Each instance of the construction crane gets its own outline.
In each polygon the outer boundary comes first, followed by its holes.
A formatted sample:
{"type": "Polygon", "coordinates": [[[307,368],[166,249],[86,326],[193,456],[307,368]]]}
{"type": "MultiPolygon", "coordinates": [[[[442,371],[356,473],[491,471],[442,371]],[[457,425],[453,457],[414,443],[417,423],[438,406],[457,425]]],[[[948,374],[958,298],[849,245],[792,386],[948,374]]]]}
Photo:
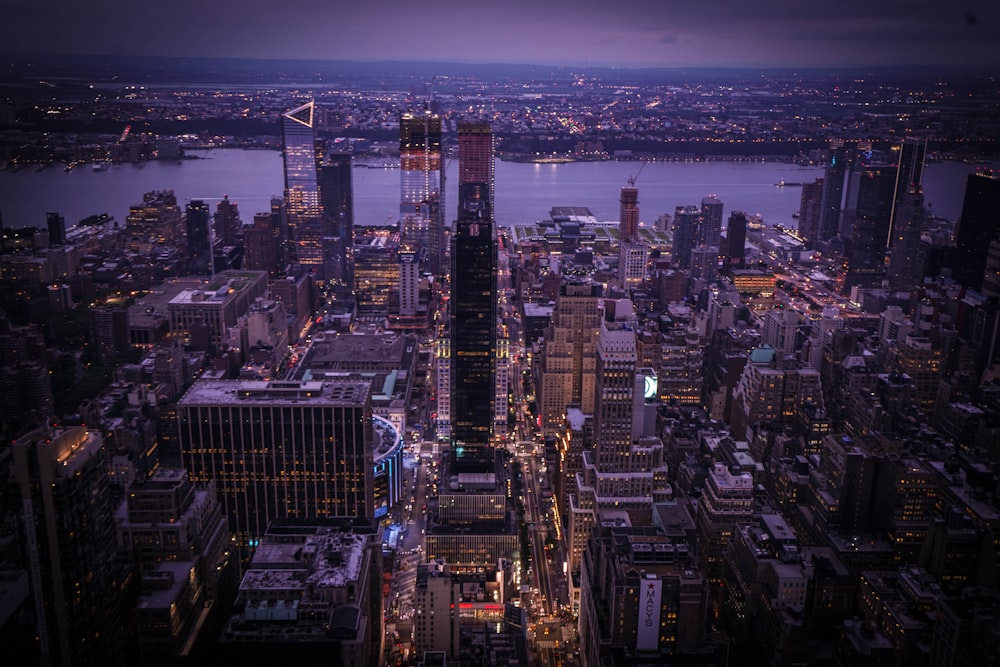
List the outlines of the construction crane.
{"type": "Polygon", "coordinates": [[[643,161],[638,172],[634,175],[630,175],[628,178],[628,183],[629,187],[634,187],[637,180],[639,176],[642,172],[647,163],[643,161]]]}

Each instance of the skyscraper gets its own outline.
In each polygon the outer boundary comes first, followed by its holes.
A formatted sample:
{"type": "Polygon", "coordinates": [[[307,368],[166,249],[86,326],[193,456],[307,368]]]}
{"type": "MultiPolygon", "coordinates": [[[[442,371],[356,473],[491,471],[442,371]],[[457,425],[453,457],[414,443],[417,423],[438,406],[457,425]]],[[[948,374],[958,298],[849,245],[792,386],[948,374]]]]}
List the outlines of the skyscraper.
{"type": "Polygon", "coordinates": [[[914,193],[922,193],[922,177],[928,140],[914,137],[905,137],[900,147],[889,232],[889,241],[886,246],[890,245],[894,236],[897,218],[901,213],[900,209],[904,206],[907,195],[914,193]]]}
{"type": "Polygon", "coordinates": [[[183,462],[195,483],[214,481],[244,561],[275,519],[374,518],[373,462],[373,433],[370,383],[347,380],[324,382],[283,382],[204,380],[196,381],[177,404],[183,462]]]}
{"type": "Polygon", "coordinates": [[[743,268],[745,263],[745,251],[747,218],[745,213],[741,211],[735,211],[730,215],[727,225],[727,236],[724,244],[725,250],[723,254],[723,266],[725,270],[743,268]]]}
{"type": "Polygon", "coordinates": [[[803,239],[807,248],[816,248],[819,237],[824,178],[817,178],[811,183],[804,183],[802,187],[798,225],[799,236],[803,239]]]}
{"type": "Polygon", "coordinates": [[[325,270],[326,279],[340,286],[345,294],[352,293],[354,286],[354,274],[353,251],[354,240],[353,193],[351,166],[351,155],[347,153],[329,153],[319,167],[318,178],[321,205],[323,213],[323,239],[325,270]]]}
{"type": "Polygon", "coordinates": [[[436,274],[441,271],[444,210],[444,184],[445,172],[442,157],[442,126],[440,117],[426,110],[421,114],[405,113],[400,117],[400,158],[401,180],[400,219],[401,242],[406,249],[414,249],[421,246],[428,248],[429,271],[436,274]]]}
{"type": "Polygon", "coordinates": [[[209,206],[203,200],[193,200],[185,206],[185,215],[187,234],[187,243],[190,272],[199,275],[211,275],[213,251],[210,224],[210,213],[209,206]]]}
{"type": "Polygon", "coordinates": [[[49,238],[49,246],[52,247],[65,245],[66,239],[66,227],[64,217],[58,213],[52,212],[46,214],[47,229],[49,238]]]}
{"type": "Polygon", "coordinates": [[[458,217],[452,242],[450,328],[451,344],[451,436],[457,469],[467,471],[484,472],[493,470],[494,462],[491,440],[495,397],[494,355],[496,344],[497,248],[491,213],[489,183],[468,182],[460,184],[458,217]]]}
{"type": "Polygon", "coordinates": [[[638,201],[638,190],[634,186],[634,179],[629,179],[629,185],[621,189],[620,198],[620,213],[619,218],[620,242],[633,241],[638,239],[639,214],[638,201]]]}
{"type": "Polygon", "coordinates": [[[701,214],[700,210],[694,206],[678,206],[675,210],[673,225],[673,261],[682,268],[686,269],[690,267],[691,251],[695,245],[701,214]]]}
{"type": "Polygon", "coordinates": [[[108,463],[100,432],[77,426],[64,431],[36,430],[15,441],[12,447],[14,476],[25,518],[22,544],[28,555],[30,587],[33,592],[38,654],[36,665],[125,665],[124,607],[127,603],[122,597],[127,571],[115,561],[115,504],[109,488],[108,463]]]}
{"type": "Polygon", "coordinates": [[[818,242],[828,242],[836,237],[840,230],[840,225],[842,202],[847,181],[851,173],[851,168],[857,156],[857,149],[852,145],[845,145],[841,140],[833,143],[827,154],[820,207],[819,231],[818,242]]]}
{"type": "Polygon", "coordinates": [[[488,122],[470,121],[458,121],[459,159],[459,185],[468,184],[487,184],[489,219],[495,221],[495,144],[491,126],[488,122]]]}
{"type": "Polygon", "coordinates": [[[701,217],[699,231],[695,244],[719,247],[723,214],[723,204],[714,194],[702,199],[701,206],[701,217]]]}
{"type": "Polygon", "coordinates": [[[311,101],[283,114],[282,121],[284,148],[285,203],[295,256],[295,261],[323,279],[324,260],[323,255],[323,224],[317,172],[318,160],[314,129],[314,103],[311,101]]]}
{"type": "Polygon", "coordinates": [[[849,267],[845,282],[845,289],[857,285],[873,287],[879,286],[883,274],[890,220],[893,212],[893,195],[896,175],[891,168],[871,166],[857,171],[846,196],[842,212],[843,220],[844,252],[849,267]]]}
{"type": "Polygon", "coordinates": [[[887,278],[891,289],[908,289],[920,283],[923,276],[926,257],[926,246],[921,239],[921,235],[927,215],[923,202],[923,196],[920,192],[912,191],[894,204],[891,235],[889,241],[889,259],[887,269],[887,278]]]}
{"type": "Polygon", "coordinates": [[[961,214],[957,224],[955,236],[956,244],[954,257],[951,262],[952,274],[956,281],[971,289],[978,290],[982,287],[989,245],[997,236],[997,212],[1000,208],[1000,174],[989,170],[980,170],[968,176],[961,214]]]}

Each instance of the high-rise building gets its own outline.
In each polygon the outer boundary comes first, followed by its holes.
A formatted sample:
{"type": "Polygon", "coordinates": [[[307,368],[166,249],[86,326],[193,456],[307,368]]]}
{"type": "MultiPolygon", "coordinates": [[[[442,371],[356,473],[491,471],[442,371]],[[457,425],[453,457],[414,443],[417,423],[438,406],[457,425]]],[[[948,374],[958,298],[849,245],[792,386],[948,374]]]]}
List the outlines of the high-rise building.
{"type": "Polygon", "coordinates": [[[638,190],[634,186],[634,179],[630,179],[628,186],[621,189],[620,198],[619,231],[619,242],[634,241],[638,239],[639,214],[638,201],[638,190]]]}
{"type": "Polygon", "coordinates": [[[741,211],[735,211],[730,215],[727,225],[727,235],[724,243],[725,251],[723,255],[723,266],[724,270],[742,269],[745,265],[745,251],[747,220],[746,214],[741,211]]]}
{"type": "Polygon", "coordinates": [[[698,235],[696,241],[696,245],[719,246],[720,242],[723,216],[723,204],[716,195],[711,195],[702,199],[701,206],[701,217],[698,235]]]}
{"type": "Polygon", "coordinates": [[[747,472],[732,473],[723,463],[715,463],[706,478],[703,492],[698,503],[696,520],[699,566],[702,574],[710,582],[710,600],[717,602],[720,598],[720,592],[723,553],[738,525],[747,523],[753,518],[753,477],[747,472]]]}
{"type": "Polygon", "coordinates": [[[700,209],[695,206],[676,206],[672,228],[673,232],[673,244],[672,253],[674,263],[684,269],[690,268],[691,251],[695,244],[701,217],[700,209]]]}
{"type": "Polygon", "coordinates": [[[228,199],[228,195],[224,195],[222,200],[217,203],[213,219],[216,242],[224,246],[233,246],[239,243],[242,232],[242,224],[239,214],[238,205],[228,199]]]}
{"type": "Polygon", "coordinates": [[[905,195],[894,205],[891,235],[889,242],[889,258],[886,272],[890,290],[909,289],[919,284],[923,278],[927,244],[922,242],[921,236],[927,216],[923,195],[915,191],[905,195]]]}
{"type": "Polygon", "coordinates": [[[145,192],[141,204],[131,206],[126,221],[126,235],[128,248],[138,251],[147,251],[152,247],[158,245],[182,246],[185,230],[183,217],[172,190],[145,192]]]}
{"type": "Polygon", "coordinates": [[[182,656],[196,657],[212,638],[210,633],[215,623],[205,623],[206,619],[226,608],[237,583],[236,555],[230,552],[229,532],[213,485],[195,488],[184,469],[159,467],[147,478],[133,485],[117,513],[117,542],[120,556],[143,573],[143,586],[149,592],[141,597],[136,617],[139,640],[139,656],[142,665],[175,665],[182,656]]]}
{"type": "Polygon", "coordinates": [[[46,213],[47,228],[50,247],[61,246],[66,243],[66,228],[64,216],[54,212],[46,213]]]}
{"type": "Polygon", "coordinates": [[[497,268],[497,245],[492,221],[482,201],[488,198],[488,184],[469,183],[462,186],[459,193],[460,208],[452,241],[450,319],[451,349],[451,438],[457,469],[469,471],[490,471],[495,467],[491,440],[495,398],[494,358],[496,343],[497,268]]]}
{"type": "Polygon", "coordinates": [[[323,217],[323,237],[325,272],[327,280],[339,285],[344,294],[350,294],[353,290],[354,269],[353,260],[354,232],[353,193],[351,153],[328,153],[319,167],[318,181],[323,217]]]}
{"type": "Polygon", "coordinates": [[[318,279],[324,279],[323,234],[323,220],[318,181],[318,154],[314,129],[314,102],[311,101],[282,114],[284,172],[285,184],[285,202],[289,230],[292,237],[295,261],[316,275],[318,279]]]}
{"type": "Polygon", "coordinates": [[[195,382],[177,404],[183,462],[195,483],[214,481],[244,562],[274,519],[374,518],[371,383],[347,380],[323,382],[282,382],[202,380],[195,382]]]}
{"type": "Polygon", "coordinates": [[[537,402],[543,434],[553,434],[563,428],[568,406],[576,406],[585,414],[592,415],[594,410],[594,378],[597,338],[600,327],[600,314],[598,303],[603,287],[598,283],[566,280],[560,286],[550,325],[546,330],[541,356],[537,402]]]}
{"type": "Polygon", "coordinates": [[[36,430],[16,440],[13,445],[13,471],[24,517],[22,545],[27,555],[30,588],[33,593],[38,655],[30,662],[41,665],[125,665],[126,592],[130,573],[127,567],[115,561],[115,505],[109,486],[108,462],[100,432],[80,426],[61,431],[36,430]]]}
{"type": "Polygon", "coordinates": [[[211,275],[213,251],[212,232],[210,228],[210,210],[208,204],[202,200],[192,200],[185,206],[185,215],[187,234],[186,243],[188,254],[190,272],[199,275],[211,275]]]}
{"type": "Polygon", "coordinates": [[[400,119],[400,170],[401,177],[400,222],[401,242],[404,248],[413,249],[424,246],[428,251],[429,270],[436,275],[440,272],[443,251],[444,201],[445,164],[442,158],[442,122],[441,117],[426,110],[421,113],[404,113],[400,119]]]}
{"type": "Polygon", "coordinates": [[[890,221],[893,210],[893,197],[896,175],[892,169],[885,167],[870,166],[863,169],[857,168],[844,202],[842,210],[844,253],[848,266],[844,289],[857,285],[865,287],[878,287],[883,276],[890,221]]]}
{"type": "Polygon", "coordinates": [[[997,212],[1000,208],[1000,173],[987,170],[980,170],[968,176],[961,214],[956,227],[954,256],[951,262],[952,275],[957,282],[971,289],[978,290],[982,287],[989,245],[997,236],[997,212]]]}
{"type": "Polygon", "coordinates": [[[283,246],[279,215],[271,212],[256,213],[253,222],[244,232],[244,243],[245,251],[243,269],[254,271],[266,271],[271,278],[277,277],[281,266],[280,259],[283,246]]]}
{"type": "Polygon", "coordinates": [[[817,243],[827,243],[839,235],[840,229],[842,207],[844,192],[850,178],[853,166],[858,156],[856,144],[845,144],[841,141],[834,141],[826,154],[826,160],[820,205],[820,212],[817,243]]]}
{"type": "Polygon", "coordinates": [[[491,220],[495,220],[495,141],[491,126],[488,122],[472,121],[458,121],[459,185],[468,184],[487,184],[488,204],[488,215],[491,220]]]}
{"type": "Polygon", "coordinates": [[[418,564],[414,597],[415,614],[414,619],[413,642],[416,655],[421,656],[426,652],[432,651],[445,653],[449,656],[457,656],[459,649],[459,628],[460,596],[458,592],[459,582],[455,581],[446,566],[435,562],[418,564]]]}
{"type": "Polygon", "coordinates": [[[804,183],[802,187],[798,224],[798,232],[808,248],[816,248],[819,239],[824,178],[817,178],[811,183],[804,183]]]}
{"type": "Polygon", "coordinates": [[[889,245],[891,244],[892,238],[895,234],[896,221],[900,207],[904,206],[907,196],[913,193],[922,193],[922,176],[924,168],[927,140],[915,137],[906,137],[900,145],[893,199],[893,205],[890,222],[889,233],[889,245]]]}

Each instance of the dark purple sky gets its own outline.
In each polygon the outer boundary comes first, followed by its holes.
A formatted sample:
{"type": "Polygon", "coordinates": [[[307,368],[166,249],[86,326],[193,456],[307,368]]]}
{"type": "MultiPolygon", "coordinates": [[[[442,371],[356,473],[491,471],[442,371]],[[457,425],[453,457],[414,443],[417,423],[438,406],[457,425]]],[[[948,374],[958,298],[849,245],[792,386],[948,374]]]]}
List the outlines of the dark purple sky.
{"type": "Polygon", "coordinates": [[[618,66],[759,66],[1000,65],[1000,0],[621,0],[406,0],[358,0],[349,4],[335,0],[0,0],[0,51],[185,56],[482,62],[618,66]]]}

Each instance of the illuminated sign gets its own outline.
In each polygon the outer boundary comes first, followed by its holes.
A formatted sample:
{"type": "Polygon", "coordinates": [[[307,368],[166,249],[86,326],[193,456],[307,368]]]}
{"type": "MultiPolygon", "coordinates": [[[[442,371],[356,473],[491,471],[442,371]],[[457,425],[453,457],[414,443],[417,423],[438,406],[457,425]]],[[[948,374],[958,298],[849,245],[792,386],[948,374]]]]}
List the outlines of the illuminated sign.
{"type": "Polygon", "coordinates": [[[657,398],[658,384],[658,380],[656,376],[647,375],[644,379],[644,398],[648,400],[657,398]]]}
{"type": "Polygon", "coordinates": [[[637,626],[637,633],[636,650],[656,650],[658,646],[662,582],[659,578],[643,579],[640,590],[637,626]]]}

